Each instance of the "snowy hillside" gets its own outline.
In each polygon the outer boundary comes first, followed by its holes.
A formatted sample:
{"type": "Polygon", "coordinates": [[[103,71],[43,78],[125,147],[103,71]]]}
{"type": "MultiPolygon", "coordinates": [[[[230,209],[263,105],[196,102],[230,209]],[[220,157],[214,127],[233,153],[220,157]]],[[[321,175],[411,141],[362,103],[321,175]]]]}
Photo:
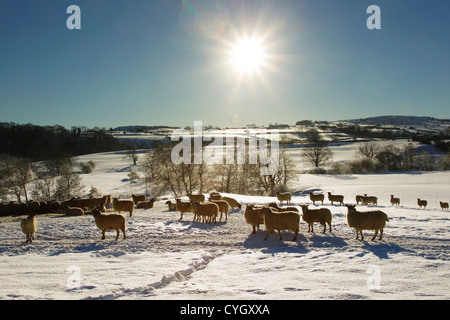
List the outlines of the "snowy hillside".
{"type": "MultiPolygon", "coordinates": [[[[159,199],[151,210],[137,209],[132,217],[127,217],[127,240],[114,241],[115,232],[107,232],[107,239],[103,241],[91,215],[76,217],[52,215],[38,217],[39,225],[35,242],[27,244],[20,228],[20,217],[0,218],[0,299],[190,299],[194,300],[247,299],[442,299],[450,299],[450,212],[439,209],[439,201],[450,201],[450,172],[416,172],[412,173],[352,175],[299,175],[298,181],[292,184],[293,204],[307,203],[312,205],[307,195],[310,190],[344,194],[346,203],[355,203],[355,194],[365,193],[378,196],[379,206],[389,217],[382,241],[370,241],[373,231],[364,231],[365,241],[355,240],[355,232],[346,225],[347,207],[332,205],[326,200],[324,204],[333,214],[332,231],[322,234],[320,225],[315,225],[315,234],[307,233],[307,225],[302,220],[298,240],[291,242],[292,233],[285,231],[281,242],[274,233],[264,242],[265,230],[264,226],[255,234],[251,234],[251,227],[244,221],[243,212],[246,203],[269,203],[276,198],[231,195],[244,204],[242,210],[233,210],[227,220],[212,224],[193,222],[190,212],[180,221],[178,212],[168,211],[164,199],[159,199]],[[390,193],[401,199],[400,207],[391,207],[389,200],[390,193]],[[427,209],[419,209],[416,202],[418,197],[429,200],[427,209]]],[[[93,185],[102,193],[124,197],[144,191],[142,183],[132,184],[126,177],[131,168],[129,160],[124,159],[122,152],[80,156],[79,161],[94,161],[97,165],[94,173],[81,175],[87,190],[93,185]]],[[[349,147],[339,158],[353,157],[355,150],[349,147]]],[[[358,210],[369,210],[359,205],[358,210]]]]}

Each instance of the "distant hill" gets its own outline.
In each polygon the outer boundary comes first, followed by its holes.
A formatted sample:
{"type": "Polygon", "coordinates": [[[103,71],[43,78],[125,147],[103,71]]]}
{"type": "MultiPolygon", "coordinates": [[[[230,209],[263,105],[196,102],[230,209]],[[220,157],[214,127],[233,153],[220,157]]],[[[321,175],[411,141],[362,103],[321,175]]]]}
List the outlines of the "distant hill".
{"type": "Polygon", "coordinates": [[[163,129],[177,129],[180,127],[174,127],[162,125],[156,126],[135,125],[129,125],[131,126],[121,126],[114,128],[113,127],[113,131],[118,131],[137,132],[145,132],[163,129]]]}
{"type": "Polygon", "coordinates": [[[382,125],[387,125],[410,126],[424,126],[428,124],[433,125],[441,123],[445,123],[450,124],[450,121],[445,119],[437,119],[432,117],[422,116],[410,116],[390,115],[385,116],[381,116],[358,119],[346,120],[352,123],[366,124],[377,125],[375,124],[382,125]]]}

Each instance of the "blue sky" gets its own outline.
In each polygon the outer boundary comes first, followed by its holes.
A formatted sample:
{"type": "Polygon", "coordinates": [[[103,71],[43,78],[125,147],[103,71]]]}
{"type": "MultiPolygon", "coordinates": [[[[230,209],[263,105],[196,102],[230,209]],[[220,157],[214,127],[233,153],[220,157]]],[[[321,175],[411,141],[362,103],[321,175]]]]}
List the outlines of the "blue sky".
{"type": "Polygon", "coordinates": [[[338,120],[383,115],[423,115],[450,119],[450,2],[445,0],[275,0],[241,1],[211,0],[83,0],[61,1],[39,0],[0,0],[0,122],[31,123],[41,125],[86,126],[113,127],[123,125],[159,125],[192,126],[195,120],[218,126],[240,126],[248,124],[293,123],[299,120],[338,120]],[[228,64],[230,46],[242,35],[254,35],[263,39],[269,61],[256,75],[241,77],[228,64]],[[368,30],[366,8],[373,3],[381,8],[381,30],[368,30]],[[67,7],[74,4],[81,8],[81,30],[67,30],[67,7]]]}

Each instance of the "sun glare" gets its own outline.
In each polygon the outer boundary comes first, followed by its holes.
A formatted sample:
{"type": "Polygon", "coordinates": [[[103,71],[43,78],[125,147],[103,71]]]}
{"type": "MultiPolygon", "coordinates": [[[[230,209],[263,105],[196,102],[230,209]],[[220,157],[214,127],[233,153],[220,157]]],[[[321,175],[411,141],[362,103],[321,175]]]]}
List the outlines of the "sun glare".
{"type": "Polygon", "coordinates": [[[242,74],[252,74],[256,72],[259,72],[266,62],[267,56],[264,46],[261,40],[254,38],[245,38],[238,41],[232,46],[230,63],[233,67],[237,71],[242,74]]]}

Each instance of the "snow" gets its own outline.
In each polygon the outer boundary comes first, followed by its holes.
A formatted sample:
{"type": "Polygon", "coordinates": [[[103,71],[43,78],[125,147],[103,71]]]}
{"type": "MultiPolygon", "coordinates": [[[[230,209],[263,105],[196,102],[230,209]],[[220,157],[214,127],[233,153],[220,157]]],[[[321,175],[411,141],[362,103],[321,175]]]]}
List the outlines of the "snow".
{"type": "MultiPolygon", "coordinates": [[[[450,212],[440,210],[439,201],[448,201],[450,193],[450,171],[351,175],[318,175],[302,174],[291,186],[294,204],[307,203],[312,205],[307,193],[311,190],[344,194],[346,203],[355,203],[355,195],[365,193],[378,196],[379,208],[386,212],[390,220],[385,228],[383,240],[371,241],[372,231],[364,231],[365,241],[355,240],[355,231],[346,225],[346,207],[333,205],[326,200],[324,205],[333,213],[332,232],[323,234],[319,225],[315,227],[316,234],[307,233],[307,225],[302,220],[298,240],[291,242],[292,232],[284,231],[281,242],[275,232],[265,241],[265,227],[251,235],[252,228],[245,222],[242,210],[233,210],[228,216],[228,220],[212,224],[203,224],[192,221],[192,214],[187,213],[181,222],[177,212],[167,210],[164,199],[158,200],[151,210],[138,209],[127,220],[127,239],[114,240],[115,232],[108,230],[106,240],[101,240],[101,233],[96,227],[92,216],[69,217],[57,215],[38,216],[39,225],[35,242],[27,244],[20,228],[20,217],[0,218],[0,299],[97,299],[220,300],[225,299],[242,300],[355,299],[434,299],[446,300],[450,298],[450,212]],[[389,202],[390,193],[401,199],[400,207],[392,207],[389,202]],[[419,209],[416,202],[418,197],[429,200],[427,209],[419,209]]],[[[87,191],[94,185],[103,193],[124,197],[144,191],[143,183],[131,183],[127,177],[132,167],[122,151],[82,156],[79,161],[93,160],[97,166],[93,173],[81,175],[87,191]]],[[[244,203],[268,203],[276,198],[238,195],[230,195],[244,203]]],[[[354,157],[355,148],[342,148],[347,155],[340,154],[339,159],[354,157]]],[[[357,210],[371,210],[364,207],[358,205],[357,210]]]]}

